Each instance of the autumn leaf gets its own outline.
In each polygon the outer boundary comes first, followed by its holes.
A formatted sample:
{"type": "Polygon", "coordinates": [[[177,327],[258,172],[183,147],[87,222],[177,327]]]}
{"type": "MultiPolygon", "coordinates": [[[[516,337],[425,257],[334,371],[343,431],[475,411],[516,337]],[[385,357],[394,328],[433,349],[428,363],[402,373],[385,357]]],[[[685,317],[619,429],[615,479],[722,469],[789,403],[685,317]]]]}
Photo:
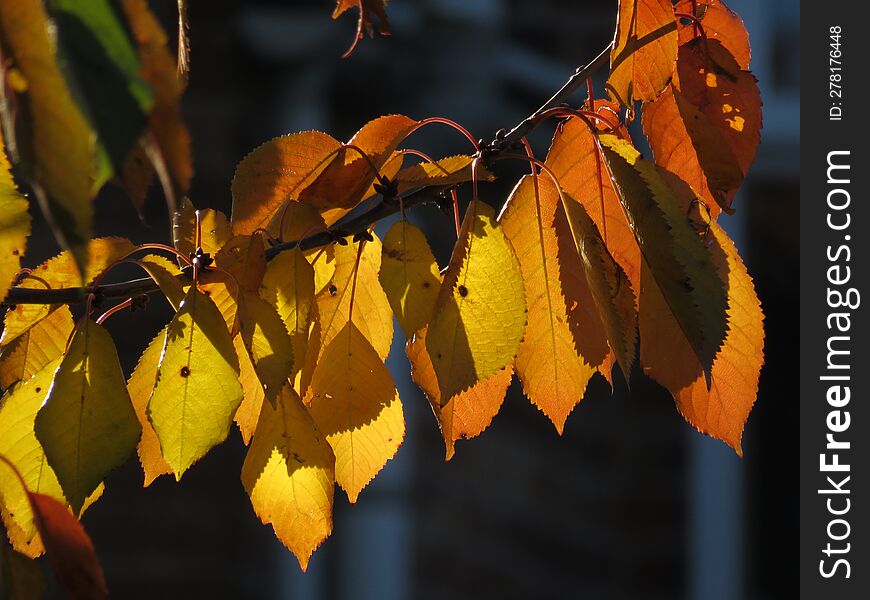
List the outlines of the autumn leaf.
{"type": "Polygon", "coordinates": [[[62,356],[75,326],[69,308],[64,305],[55,310],[0,352],[0,388],[7,389],[16,382],[29,380],[47,364],[62,356]]]}
{"type": "Polygon", "coordinates": [[[480,381],[467,390],[455,395],[442,405],[439,386],[431,360],[426,349],[426,327],[415,334],[406,346],[406,353],[410,363],[412,379],[423,391],[439,423],[446,449],[446,460],[450,460],[455,454],[455,442],[461,439],[469,439],[477,436],[487,428],[501,407],[512,378],[512,369],[505,368],[480,381]]]}
{"type": "Polygon", "coordinates": [[[356,327],[370,343],[383,361],[389,355],[393,337],[393,315],[389,301],[377,280],[381,267],[382,248],[379,238],[373,235],[371,240],[335,247],[335,273],[329,285],[316,298],[320,327],[320,346],[323,351],[351,319],[356,327]]]}
{"type": "Polygon", "coordinates": [[[727,50],[715,40],[696,40],[680,46],[677,77],[659,99],[644,108],[643,127],[657,164],[674,173],[699,192],[715,218],[721,208],[730,213],[733,199],[755,157],[762,125],[761,98],[755,77],[748,71],[742,70],[727,50]]]}
{"type": "Polygon", "coordinates": [[[294,362],[292,339],[276,309],[270,304],[255,293],[247,292],[240,295],[240,336],[254,365],[255,371],[264,388],[266,398],[273,403],[293,370],[294,362]]]}
{"type": "Polygon", "coordinates": [[[45,546],[46,554],[59,583],[70,598],[87,598],[96,600],[108,597],[108,590],[103,573],[92,542],[79,521],[67,510],[66,506],[54,498],[40,493],[28,492],[28,496],[34,516],[35,522],[45,546]]]}
{"type": "Polygon", "coordinates": [[[242,399],[242,388],[238,381],[239,367],[230,336],[220,313],[212,301],[192,286],[174,318],[169,324],[158,369],[157,382],[148,405],[147,413],[159,440],[163,456],[178,480],[191,465],[201,458],[215,445],[226,439],[235,413],[242,399]]]}
{"type": "Polygon", "coordinates": [[[374,36],[374,23],[372,19],[372,14],[376,15],[379,22],[378,33],[383,36],[390,35],[389,23],[385,8],[387,0],[337,0],[337,5],[331,17],[336,19],[349,9],[355,7],[359,8],[359,15],[356,35],[349,49],[341,57],[346,58],[352,54],[358,43],[367,32],[370,38],[374,36]]]}
{"type": "Polygon", "coordinates": [[[558,261],[558,243],[553,223],[560,203],[560,195],[552,181],[534,176],[524,176],[511,193],[499,218],[499,223],[516,254],[522,272],[528,323],[525,335],[520,343],[514,363],[516,372],[527,396],[553,423],[559,433],[563,431],[565,421],[573,408],[582,398],[589,380],[596,370],[578,353],[568,321],[566,300],[562,287],[560,273],[563,268],[573,268],[558,261]]]}
{"type": "Polygon", "coordinates": [[[238,288],[237,293],[245,292],[254,292],[258,290],[266,270],[266,261],[262,236],[258,235],[251,236],[236,236],[227,241],[214,257],[216,265],[231,275],[238,288]]]}
{"type": "Polygon", "coordinates": [[[325,349],[314,371],[310,389],[305,399],[315,423],[326,437],[335,454],[335,469],[336,481],[346,492],[351,503],[355,503],[361,491],[396,453],[403,440],[405,428],[402,406],[393,379],[378,353],[354,322],[347,322],[325,349]]]}
{"type": "Polygon", "coordinates": [[[670,0],[620,0],[616,32],[610,60],[611,70],[607,83],[608,94],[615,102],[630,108],[634,101],[652,101],[662,92],[672,77],[677,56],[677,25],[670,0]]]}
{"type": "Polygon", "coordinates": [[[382,249],[383,253],[378,278],[399,323],[408,339],[417,331],[427,324],[431,318],[440,286],[439,269],[425,236],[416,226],[403,219],[393,224],[384,237],[382,249]]]}
{"type": "Polygon", "coordinates": [[[166,337],[166,327],[151,340],[142,354],[127,383],[127,389],[138,421],[142,431],[140,439],[137,445],[137,452],[144,475],[144,487],[148,486],[160,475],[172,473],[172,469],[166,462],[162,454],[159,440],[147,415],[148,404],[157,381],[158,369],[166,337]]]}
{"type": "MultiPolygon", "coordinates": [[[[720,0],[678,0],[674,6],[675,12],[695,16],[703,30],[704,34],[708,40],[715,40],[731,53],[742,70],[748,69],[751,58],[751,51],[748,33],[741,18],[729,8],[720,0]]],[[[680,46],[686,44],[697,38],[694,24],[687,19],[678,29],[678,40],[680,46]]]]}
{"type": "Polygon", "coordinates": [[[277,399],[275,408],[265,404],[242,468],[241,478],[256,513],[264,524],[271,524],[277,536],[296,556],[304,572],[311,554],[332,531],[332,511],[335,476],[335,455],[300,399],[287,385],[277,399]]]}
{"type": "MultiPolygon", "coordinates": [[[[403,169],[397,173],[395,179],[400,193],[415,188],[440,185],[444,186],[455,185],[472,181],[472,164],[475,157],[467,155],[455,155],[432,162],[422,162],[403,169]]],[[[494,179],[494,175],[481,164],[477,168],[476,174],[479,181],[490,181],[494,179]]]]}
{"type": "MultiPolygon", "coordinates": [[[[641,158],[639,152],[627,142],[608,134],[599,137],[605,161],[613,179],[616,191],[631,223],[642,252],[645,264],[655,279],[703,368],[708,381],[714,357],[720,348],[726,332],[725,313],[727,302],[726,291],[716,275],[709,252],[674,195],[654,164],[641,158]]],[[[641,304],[641,313],[647,309],[641,304]]]]}
{"type": "Polygon", "coordinates": [[[234,348],[239,361],[240,369],[239,379],[243,392],[243,398],[233,418],[239,429],[244,443],[248,445],[255,431],[265,398],[265,392],[264,387],[256,371],[249,352],[246,348],[240,335],[233,339],[234,348]]]}
{"type": "Polygon", "coordinates": [[[444,276],[428,331],[426,345],[438,379],[442,402],[509,365],[516,354],[525,329],[526,313],[522,273],[516,257],[503,231],[496,223],[494,209],[479,201],[470,203],[464,218],[459,238],[444,276]]]}
{"type": "MultiPolygon", "coordinates": [[[[168,199],[182,198],[188,191],[193,172],[189,133],[182,119],[181,110],[181,99],[185,84],[177,77],[175,61],[169,51],[167,35],[149,8],[146,0],[122,0],[121,6],[132,34],[137,43],[138,57],[141,64],[140,75],[153,89],[154,103],[148,118],[148,126],[161,157],[165,163],[172,185],[166,191],[168,199]]],[[[150,168],[147,181],[151,179],[150,168]]]]}
{"type": "Polygon", "coordinates": [[[175,263],[159,255],[147,255],[132,262],[140,266],[152,279],[158,286],[174,310],[178,309],[186,293],[185,286],[179,278],[182,272],[175,263]]]}
{"type": "Polygon", "coordinates": [[[315,288],[314,270],[299,248],[281,253],[268,263],[259,294],[275,308],[289,333],[292,341],[293,371],[299,371],[304,363],[308,345],[309,326],[311,322],[315,288]]]}
{"type": "Polygon", "coordinates": [[[26,128],[19,128],[19,146],[30,150],[23,163],[27,177],[41,185],[46,194],[37,197],[61,244],[71,250],[78,272],[84,273],[88,261],[87,244],[91,231],[95,146],[88,122],[73,101],[57,62],[47,16],[41,0],[1,0],[0,5],[0,32],[7,60],[11,60],[25,81],[25,89],[17,98],[23,105],[22,111],[29,116],[26,128]]]}
{"type": "Polygon", "coordinates": [[[727,333],[721,348],[714,359],[708,386],[700,363],[663,296],[656,281],[645,268],[643,275],[644,281],[643,310],[640,317],[641,335],[641,359],[646,373],[674,394],[679,411],[697,430],[724,441],[742,456],[741,439],[744,425],[757,396],[759,373],[764,360],[763,352],[764,340],[763,315],[752,281],[734,245],[721,226],[712,222],[708,235],[715,272],[728,291],[727,333]],[[664,342],[668,346],[665,352],[661,346],[664,342]]]}
{"type": "Polygon", "coordinates": [[[189,200],[184,199],[173,217],[173,237],[175,248],[183,254],[190,255],[197,250],[197,212],[199,212],[199,222],[200,244],[204,252],[214,257],[232,237],[230,225],[226,217],[222,212],[211,209],[204,209],[197,211],[189,200]]]}
{"type": "Polygon", "coordinates": [[[327,134],[315,130],[274,138],[255,149],[238,164],[232,182],[232,231],[237,235],[250,234],[257,229],[266,227],[275,211],[284,203],[298,201],[300,192],[325,168],[340,149],[341,143],[327,134]]]}
{"type": "MultiPolygon", "coordinates": [[[[130,241],[120,237],[107,237],[90,240],[87,245],[88,265],[84,278],[80,278],[74,259],[67,250],[35,267],[17,287],[36,289],[56,289],[80,286],[82,282],[89,284],[112,263],[130,253],[135,248],[130,241]]],[[[7,311],[4,321],[3,331],[0,337],[0,347],[5,346],[50,314],[57,307],[47,304],[19,304],[7,311]]]]}
{"type": "Polygon", "coordinates": [[[123,464],[136,447],[141,431],[125,383],[113,341],[103,327],[88,319],[79,326],[56,373],[49,393],[35,420],[35,432],[74,512],[78,514],[87,497],[93,492],[111,470],[123,464]]]}
{"type": "Polygon", "coordinates": [[[384,164],[389,160],[399,144],[418,126],[419,122],[402,115],[390,115],[377,118],[367,123],[349,140],[348,145],[339,149],[331,159],[327,167],[299,194],[299,200],[310,204],[319,210],[327,226],[331,226],[364,199],[384,164]],[[369,159],[362,157],[359,151],[347,146],[352,146],[362,151],[369,159]]]}
{"type": "Polygon", "coordinates": [[[2,133],[0,133],[0,302],[4,299],[9,288],[13,284],[20,267],[20,260],[24,255],[27,245],[27,239],[30,235],[31,223],[27,199],[19,192],[10,172],[11,166],[4,151],[2,133]]]}

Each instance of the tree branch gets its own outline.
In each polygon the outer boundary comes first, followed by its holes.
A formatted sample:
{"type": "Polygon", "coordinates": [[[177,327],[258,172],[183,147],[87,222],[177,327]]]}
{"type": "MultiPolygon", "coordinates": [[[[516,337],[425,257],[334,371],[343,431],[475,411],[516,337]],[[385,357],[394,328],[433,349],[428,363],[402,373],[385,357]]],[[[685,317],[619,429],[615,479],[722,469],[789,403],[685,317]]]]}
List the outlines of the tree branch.
{"type": "MultiPolygon", "coordinates": [[[[72,304],[85,301],[90,294],[95,294],[102,300],[125,299],[159,291],[159,287],[150,277],[122,282],[84,287],[52,289],[11,287],[1,306],[13,306],[19,304],[72,304]]],[[[562,104],[590,78],[595,71],[607,63],[612,45],[612,41],[589,63],[579,68],[554,95],[537,110],[507,132],[500,131],[493,141],[485,145],[483,152],[487,152],[491,155],[509,149],[539,125],[546,118],[545,112],[549,109],[562,104]]],[[[340,222],[333,227],[299,240],[279,243],[266,250],[266,259],[270,260],[284,251],[298,247],[305,250],[329,245],[337,240],[363,232],[382,219],[399,211],[400,201],[385,198],[369,210],[344,222],[340,222]]],[[[416,190],[400,200],[403,208],[428,203],[441,203],[452,186],[433,186],[416,190]]]]}

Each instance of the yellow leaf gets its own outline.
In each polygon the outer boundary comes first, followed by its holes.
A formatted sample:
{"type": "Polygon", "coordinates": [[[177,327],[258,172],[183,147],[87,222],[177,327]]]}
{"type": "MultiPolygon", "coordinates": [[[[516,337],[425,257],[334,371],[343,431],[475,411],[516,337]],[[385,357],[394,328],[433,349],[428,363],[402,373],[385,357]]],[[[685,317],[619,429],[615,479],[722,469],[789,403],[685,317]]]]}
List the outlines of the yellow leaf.
{"type": "Polygon", "coordinates": [[[238,303],[239,285],[232,275],[218,270],[210,270],[201,273],[199,277],[199,287],[203,294],[211,299],[224,319],[227,328],[233,337],[239,332],[239,308],[238,303]]]}
{"type": "Polygon", "coordinates": [[[304,363],[311,320],[315,289],[314,270],[301,251],[297,248],[279,254],[268,263],[259,294],[275,307],[292,339],[293,372],[299,371],[304,363]]]}
{"type": "Polygon", "coordinates": [[[239,366],[232,341],[222,316],[211,300],[192,286],[168,327],[158,370],[157,382],[148,405],[147,414],[159,439],[162,453],[178,480],[189,467],[208,452],[212,447],[226,439],[235,413],[242,399],[243,392],[238,380],[239,366]]]}
{"type": "Polygon", "coordinates": [[[405,429],[402,407],[393,379],[381,358],[360,330],[352,323],[346,323],[325,350],[314,371],[310,390],[306,398],[312,416],[318,427],[326,436],[335,454],[336,481],[346,492],[351,503],[355,503],[360,492],[395,454],[403,440],[405,429]]]}
{"type": "Polygon", "coordinates": [[[95,139],[85,118],[77,107],[65,82],[55,57],[56,40],[52,39],[52,29],[41,0],[1,0],[0,5],[0,36],[3,42],[5,60],[12,62],[26,80],[26,91],[16,96],[20,115],[27,115],[26,139],[19,140],[19,146],[29,150],[23,164],[31,177],[41,184],[46,193],[46,212],[61,243],[72,251],[76,268],[73,275],[85,272],[88,259],[87,245],[91,230],[93,181],[95,174],[95,139]]]}
{"type": "Polygon", "coordinates": [[[406,353],[411,365],[411,374],[414,381],[423,391],[439,423],[446,449],[446,461],[454,456],[456,440],[474,438],[484,431],[498,412],[504,399],[512,377],[512,370],[508,368],[503,369],[477,383],[467,390],[455,395],[442,405],[438,383],[431,360],[426,350],[426,327],[416,333],[406,346],[406,353]]]}
{"type": "Polygon", "coordinates": [[[478,200],[470,204],[464,218],[461,231],[443,280],[427,335],[426,346],[433,363],[440,387],[442,404],[446,402],[455,394],[466,389],[511,364],[517,352],[526,325],[526,310],[522,275],[518,261],[502,230],[496,223],[493,209],[478,200]]]}
{"type": "MultiPolygon", "coordinates": [[[[232,238],[232,234],[229,222],[222,212],[211,209],[203,209],[198,211],[200,216],[200,223],[199,228],[201,237],[200,241],[203,251],[214,257],[223,246],[232,238]]],[[[184,198],[173,218],[173,237],[175,248],[183,254],[190,255],[196,250],[197,228],[197,211],[193,205],[188,199],[184,198]]]]}
{"type": "MultiPolygon", "coordinates": [[[[437,185],[454,185],[472,181],[472,163],[475,157],[467,155],[455,155],[432,162],[425,161],[403,169],[399,171],[395,178],[400,193],[415,188],[437,185]]],[[[477,176],[479,181],[492,181],[495,176],[482,165],[478,165],[477,176]]]]}
{"type": "Polygon", "coordinates": [[[285,201],[297,201],[300,193],[330,163],[342,144],[327,134],[316,131],[307,131],[273,139],[258,147],[244,158],[237,166],[232,183],[232,225],[234,234],[250,234],[257,229],[266,227],[272,216],[285,201]]]}
{"type": "Polygon", "coordinates": [[[256,513],[264,524],[271,524],[280,541],[296,555],[302,569],[306,570],[310,555],[332,531],[332,511],[335,476],[335,458],[331,449],[303,404],[290,387],[286,386],[277,400],[275,409],[265,403],[242,469],[241,478],[256,513]]]}
{"type": "Polygon", "coordinates": [[[67,342],[75,326],[69,308],[62,305],[4,349],[0,355],[0,388],[8,388],[17,381],[26,381],[50,362],[62,356],[66,348],[67,342]]]}
{"type": "Polygon", "coordinates": [[[243,291],[254,291],[258,290],[266,269],[265,249],[262,238],[259,234],[251,236],[235,236],[227,242],[214,257],[216,265],[231,274],[243,291]]]}
{"type": "MultiPolygon", "coordinates": [[[[32,270],[31,274],[18,287],[38,289],[59,289],[79,286],[82,282],[73,259],[69,251],[65,251],[42,263],[32,270]]],[[[127,239],[116,237],[91,239],[87,246],[88,258],[88,266],[84,279],[85,284],[89,284],[110,265],[131,252],[134,248],[133,244],[127,239]]],[[[13,309],[8,310],[5,317],[0,346],[5,346],[38,322],[49,315],[56,307],[52,305],[36,304],[19,304],[13,309]]]]}
{"type": "Polygon", "coordinates": [[[316,208],[308,204],[301,203],[294,200],[287,200],[274,213],[266,228],[268,235],[272,238],[287,241],[298,240],[326,229],[325,223],[316,208]]]}
{"type": "Polygon", "coordinates": [[[234,416],[234,421],[238,426],[244,442],[248,446],[256,428],[265,397],[264,387],[257,374],[253,363],[241,337],[237,336],[232,340],[239,361],[240,369],[239,380],[243,390],[243,399],[234,416]]]}
{"type": "Polygon", "coordinates": [[[247,292],[240,297],[240,336],[254,365],[258,378],[262,382],[267,400],[274,402],[292,372],[294,360],[292,340],[282,320],[274,307],[255,293],[247,292]]]}
{"type": "Polygon", "coordinates": [[[529,399],[549,417],[560,434],[563,430],[565,421],[573,408],[582,398],[589,380],[596,370],[577,352],[568,320],[566,302],[560,275],[562,269],[577,269],[577,264],[560,265],[558,253],[558,241],[554,224],[557,210],[560,205],[559,191],[549,179],[526,176],[516,186],[499,218],[500,225],[516,254],[523,276],[528,324],[525,336],[519,346],[514,364],[516,372],[529,399]]]}
{"type": "Polygon", "coordinates": [[[607,82],[608,93],[614,101],[629,107],[637,100],[644,102],[654,100],[664,89],[672,77],[677,56],[677,24],[670,0],[620,0],[615,40],[611,53],[611,72],[607,82]]]}
{"type": "Polygon", "coordinates": [[[315,294],[320,294],[334,278],[336,270],[336,247],[331,246],[310,251],[304,253],[314,270],[315,289],[315,294]]]}
{"type": "Polygon", "coordinates": [[[353,323],[368,340],[383,360],[389,355],[393,336],[393,316],[389,301],[378,282],[382,252],[381,243],[376,235],[372,242],[365,241],[335,246],[335,273],[329,286],[316,297],[320,326],[320,346],[322,352],[349,321],[351,314],[351,301],[353,298],[353,323]]]}
{"type": "Polygon", "coordinates": [[[124,463],[137,444],[141,431],[126,386],[113,341],[104,328],[92,321],[86,319],[75,333],[69,348],[56,372],[48,397],[35,419],[35,432],[74,512],[79,513],[84,502],[110,471],[124,463]]]}
{"type": "Polygon", "coordinates": [[[722,228],[714,221],[708,234],[714,242],[712,253],[717,274],[728,287],[728,333],[713,363],[709,388],[703,373],[703,369],[647,268],[643,273],[644,281],[643,310],[641,314],[641,357],[646,373],[665,387],[674,395],[679,411],[689,423],[702,432],[724,441],[742,456],[741,441],[744,425],[756,399],[760,370],[764,360],[763,348],[764,342],[763,314],[752,281],[733,243],[722,228]]]}
{"type": "MultiPolygon", "coordinates": [[[[609,135],[600,135],[603,156],[613,179],[617,193],[630,221],[640,247],[644,261],[695,352],[708,378],[713,359],[725,338],[727,297],[722,283],[717,276],[709,251],[690,222],[685,208],[680,206],[675,195],[654,164],[641,158],[639,152],[628,142],[609,135]]],[[[641,313],[645,310],[641,302],[641,313]]]]}
{"type": "Polygon", "coordinates": [[[186,293],[185,286],[179,278],[182,272],[175,263],[159,255],[148,255],[134,261],[152,278],[173,308],[177,310],[186,293]]]}
{"type": "Polygon", "coordinates": [[[407,338],[427,324],[431,318],[440,285],[439,269],[425,236],[417,227],[403,219],[393,224],[384,237],[379,280],[399,323],[407,338]]]}
{"type": "Polygon", "coordinates": [[[171,469],[163,457],[158,438],[147,416],[147,407],[157,381],[157,374],[166,335],[166,327],[150,341],[127,382],[127,388],[138,420],[142,429],[142,433],[137,447],[137,451],[144,475],[144,487],[148,486],[160,475],[172,473],[171,469]]]}
{"type": "Polygon", "coordinates": [[[4,299],[20,268],[20,260],[24,256],[31,227],[31,220],[29,212],[27,199],[19,192],[11,175],[9,162],[4,151],[2,133],[0,133],[0,302],[4,299]]]}

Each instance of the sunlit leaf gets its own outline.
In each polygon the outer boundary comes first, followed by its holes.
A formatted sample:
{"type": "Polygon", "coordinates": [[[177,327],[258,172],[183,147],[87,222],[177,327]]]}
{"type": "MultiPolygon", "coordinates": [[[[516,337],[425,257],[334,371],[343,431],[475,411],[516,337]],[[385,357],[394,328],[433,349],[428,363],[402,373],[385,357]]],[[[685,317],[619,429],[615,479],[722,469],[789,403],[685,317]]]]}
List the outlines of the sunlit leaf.
{"type": "Polygon", "coordinates": [[[0,352],[0,388],[6,389],[18,381],[26,381],[32,377],[47,364],[62,356],[74,327],[72,316],[68,307],[62,305],[0,352]]]}
{"type": "Polygon", "coordinates": [[[39,183],[46,191],[42,207],[62,245],[71,250],[79,271],[84,272],[88,258],[86,243],[91,236],[92,207],[91,203],[95,153],[94,139],[87,121],[75,104],[58,66],[46,13],[41,0],[1,0],[0,5],[0,35],[4,48],[4,59],[11,61],[24,78],[25,91],[16,97],[28,116],[27,127],[18,127],[19,147],[30,149],[21,162],[27,177],[39,183]]]}
{"type": "Polygon", "coordinates": [[[622,105],[630,107],[634,101],[649,101],[655,99],[664,89],[672,77],[677,56],[677,25],[670,0],[619,0],[619,9],[615,39],[610,58],[611,70],[607,83],[607,90],[612,99],[622,105]]]}
{"type": "Polygon", "coordinates": [[[416,333],[406,346],[406,352],[411,365],[411,374],[414,381],[423,391],[439,423],[446,449],[446,461],[454,456],[456,440],[474,438],[484,431],[498,412],[504,399],[512,377],[512,370],[508,368],[503,369],[477,383],[467,390],[455,395],[442,405],[439,386],[431,360],[426,350],[426,328],[416,333]]]}
{"type": "MultiPolygon", "coordinates": [[[[729,51],[742,69],[748,69],[751,58],[751,51],[748,33],[741,18],[729,8],[720,0],[678,0],[673,7],[676,12],[689,15],[693,14],[697,17],[707,39],[717,41],[729,51]]],[[[694,24],[687,19],[678,29],[679,45],[687,44],[697,37],[694,28],[694,24]]]]}
{"type": "MultiPolygon", "coordinates": [[[[38,289],[56,289],[80,286],[81,281],[73,259],[67,250],[59,255],[40,264],[21,283],[19,287],[38,289]]],[[[88,267],[84,279],[84,283],[89,283],[115,261],[132,251],[134,247],[130,241],[123,238],[108,237],[91,240],[87,245],[88,267]]],[[[52,305],[40,304],[19,304],[6,312],[0,346],[5,346],[38,322],[48,316],[56,307],[52,305]]]]}
{"type": "Polygon", "coordinates": [[[403,219],[393,224],[384,237],[379,280],[399,323],[408,339],[417,331],[427,324],[431,318],[440,286],[439,269],[425,236],[420,229],[403,219]]]}
{"type": "Polygon", "coordinates": [[[103,327],[90,320],[85,320],[74,335],[69,348],[56,372],[48,397],[35,419],[35,432],[73,510],[78,513],[87,498],[97,487],[111,470],[123,464],[135,448],[141,432],[125,383],[113,341],[103,327]]]}
{"type": "Polygon", "coordinates": [[[239,367],[231,339],[223,318],[213,302],[192,286],[177,313],[168,326],[158,371],[157,382],[146,411],[159,440],[163,456],[179,480],[190,466],[227,437],[233,417],[242,399],[242,388],[238,381],[239,367]]]}
{"type": "Polygon", "coordinates": [[[304,572],[311,554],[332,531],[332,510],[335,475],[335,458],[331,448],[304,405],[290,387],[286,386],[278,398],[274,409],[265,403],[241,473],[241,478],[256,513],[264,524],[271,524],[277,536],[296,556],[304,572]]]}
{"type": "Polygon", "coordinates": [[[351,503],[355,503],[360,492],[395,454],[404,439],[405,427],[402,406],[392,377],[378,354],[354,323],[346,323],[326,348],[314,371],[310,390],[306,398],[311,414],[319,429],[326,437],[334,452],[336,481],[346,492],[351,503]]]}
{"type": "MultiPolygon", "coordinates": [[[[708,378],[714,357],[720,348],[726,332],[725,313],[727,302],[726,291],[716,275],[710,254],[697,232],[691,225],[685,209],[680,206],[674,194],[652,163],[641,158],[639,153],[630,143],[608,134],[600,136],[603,155],[614,182],[616,190],[635,232],[644,260],[693,349],[708,378]]],[[[641,303],[641,314],[646,310],[641,303]]]]}
{"type": "MultiPolygon", "coordinates": [[[[398,185],[398,189],[400,193],[413,188],[438,185],[454,185],[472,181],[472,163],[475,157],[467,155],[457,155],[441,159],[433,163],[425,161],[403,169],[399,171],[395,178],[398,185]]],[[[494,179],[494,175],[482,165],[478,165],[477,174],[478,181],[490,181],[494,179]]]]}
{"type": "Polygon", "coordinates": [[[20,262],[25,253],[27,246],[27,239],[30,235],[31,223],[27,199],[19,192],[10,172],[11,167],[4,150],[2,133],[0,133],[0,302],[4,299],[20,268],[20,262]]]}
{"type": "Polygon", "coordinates": [[[241,291],[254,292],[258,290],[266,270],[266,261],[264,253],[264,244],[261,235],[252,236],[236,236],[229,240],[214,257],[216,265],[230,274],[241,291]]]}
{"type": "MultiPolygon", "coordinates": [[[[214,257],[219,250],[231,239],[232,234],[228,220],[222,212],[211,209],[203,209],[199,211],[200,219],[199,231],[201,236],[200,241],[203,251],[214,257]]],[[[197,224],[196,209],[189,200],[184,199],[180,204],[176,213],[173,218],[173,237],[175,249],[188,256],[196,250],[197,230],[197,224]]]]}
{"type": "Polygon", "coordinates": [[[289,333],[277,311],[272,305],[252,292],[244,292],[240,298],[240,336],[252,360],[258,377],[263,385],[266,397],[270,402],[274,402],[291,373],[294,366],[293,343],[289,333]]]}
{"type": "Polygon", "coordinates": [[[525,330],[526,312],[522,274],[516,257],[502,230],[496,223],[494,209],[479,201],[470,203],[464,218],[460,235],[447,268],[428,330],[426,345],[438,379],[442,402],[511,364],[525,330]]]}
{"type": "Polygon", "coordinates": [[[147,416],[147,407],[157,381],[158,368],[166,337],[165,327],[151,341],[142,354],[127,383],[127,389],[142,431],[137,447],[137,452],[144,475],[144,487],[148,486],[160,475],[172,473],[171,469],[163,457],[159,441],[152,425],[147,416]]]}
{"type": "Polygon", "coordinates": [[[255,369],[249,352],[246,348],[240,335],[233,339],[234,348],[239,361],[240,369],[239,380],[243,390],[243,398],[234,416],[234,420],[239,429],[245,444],[249,444],[256,428],[265,398],[265,392],[264,387],[255,369]]]}
{"type": "Polygon", "coordinates": [[[177,310],[185,294],[185,286],[179,278],[181,271],[175,263],[159,255],[147,255],[134,261],[152,278],[173,308],[177,310]]]}

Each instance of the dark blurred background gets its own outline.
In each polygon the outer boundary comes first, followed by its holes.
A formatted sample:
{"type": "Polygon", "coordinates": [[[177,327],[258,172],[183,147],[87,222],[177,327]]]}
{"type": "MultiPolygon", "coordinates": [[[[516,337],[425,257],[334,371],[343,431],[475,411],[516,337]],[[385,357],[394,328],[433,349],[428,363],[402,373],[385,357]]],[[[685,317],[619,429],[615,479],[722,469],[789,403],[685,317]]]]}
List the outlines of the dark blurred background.
{"type": "MultiPolygon", "coordinates": [[[[636,372],[629,388],[617,373],[614,392],[597,376],[560,436],[515,384],[491,428],[479,438],[458,444],[456,457],[447,464],[437,424],[419,390],[409,381],[400,329],[389,364],[398,382],[407,420],[407,438],[399,452],[352,508],[337,489],[335,532],[314,555],[307,574],[254,513],[238,478],[245,451],[238,432],[188,472],[179,486],[165,476],[144,490],[137,460],[110,476],[105,497],[84,515],[115,598],[286,598],[320,600],[435,598],[769,599],[797,597],[798,502],[797,424],[798,278],[799,0],[732,0],[728,5],[742,16],[752,36],[752,69],[760,81],[764,103],[764,128],[758,157],[726,223],[754,277],[766,315],[766,357],[758,402],[747,423],[742,460],[723,444],[700,435],[682,420],[666,392],[636,372]]],[[[333,23],[331,0],[192,0],[190,6],[192,64],[184,111],[192,132],[196,171],[191,196],[196,205],[229,211],[233,167],[249,151],[275,135],[316,128],[346,140],[365,122],[382,114],[401,113],[417,118],[439,115],[457,120],[481,138],[514,124],[546,100],[578,66],[595,56],[613,36],[616,0],[393,0],[388,4],[393,36],[363,41],[351,59],[338,58],[352,40],[356,11],[333,23]]],[[[129,236],[135,242],[169,239],[165,208],[157,189],[152,189],[144,227],[121,192],[109,190],[98,199],[97,233],[129,236]]],[[[155,301],[146,313],[119,314],[108,321],[129,374],[145,345],[170,316],[168,307],[155,301]]],[[[438,127],[415,135],[412,144],[437,156],[470,151],[461,136],[438,127]]],[[[444,265],[449,254],[451,220],[434,209],[418,208],[411,217],[435,236],[436,254],[444,265]]],[[[483,188],[484,198],[499,206],[523,165],[500,169],[501,181],[483,188]]],[[[54,255],[57,247],[43,226],[35,231],[31,261],[54,255]]],[[[537,153],[544,156],[553,130],[543,126],[531,137],[537,153]]],[[[175,2],[152,2],[173,33],[175,2]]]]}

